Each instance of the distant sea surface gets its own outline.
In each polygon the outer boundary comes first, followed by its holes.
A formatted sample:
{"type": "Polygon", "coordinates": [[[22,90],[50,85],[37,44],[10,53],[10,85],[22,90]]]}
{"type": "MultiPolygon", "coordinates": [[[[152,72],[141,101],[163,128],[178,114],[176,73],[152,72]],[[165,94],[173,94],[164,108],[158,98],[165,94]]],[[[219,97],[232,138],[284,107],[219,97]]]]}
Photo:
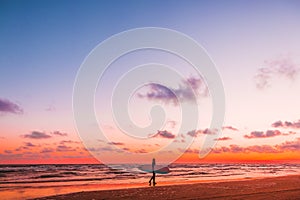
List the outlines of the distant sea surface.
{"type": "MultiPolygon", "coordinates": [[[[152,174],[143,172],[138,169],[139,165],[112,165],[108,167],[104,165],[90,165],[86,164],[80,165],[0,165],[0,199],[25,199],[66,193],[93,190],[116,189],[134,187],[142,187],[147,185],[152,174]]],[[[178,184],[183,183],[226,180],[252,178],[291,175],[300,174],[300,164],[173,164],[169,166],[171,172],[168,174],[158,174],[156,180],[159,185],[178,184]]]]}

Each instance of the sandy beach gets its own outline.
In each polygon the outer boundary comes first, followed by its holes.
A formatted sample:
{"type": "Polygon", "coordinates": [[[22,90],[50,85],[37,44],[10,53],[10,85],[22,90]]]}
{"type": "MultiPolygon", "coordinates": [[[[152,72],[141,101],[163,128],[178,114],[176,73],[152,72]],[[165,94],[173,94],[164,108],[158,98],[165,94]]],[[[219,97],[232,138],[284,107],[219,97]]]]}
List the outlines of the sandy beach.
{"type": "Polygon", "coordinates": [[[59,200],[68,199],[73,200],[77,199],[84,200],[117,199],[161,199],[248,199],[252,200],[265,199],[300,199],[300,175],[290,176],[266,178],[246,180],[239,180],[223,182],[198,183],[179,185],[150,187],[136,188],[113,190],[82,192],[39,198],[35,199],[44,200],[51,200],[55,199],[59,200]]]}

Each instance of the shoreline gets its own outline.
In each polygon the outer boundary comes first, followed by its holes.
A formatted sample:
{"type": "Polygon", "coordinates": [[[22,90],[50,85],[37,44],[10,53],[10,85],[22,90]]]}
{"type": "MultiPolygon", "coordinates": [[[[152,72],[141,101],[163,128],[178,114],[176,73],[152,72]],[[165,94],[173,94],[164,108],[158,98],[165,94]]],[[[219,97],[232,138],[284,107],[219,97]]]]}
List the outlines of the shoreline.
{"type": "Polygon", "coordinates": [[[182,184],[160,185],[153,187],[145,186],[130,188],[132,187],[127,188],[107,190],[85,191],[51,196],[36,198],[34,200],[51,200],[56,199],[60,200],[67,199],[73,200],[78,199],[84,200],[93,199],[95,200],[100,199],[196,199],[252,199],[265,199],[269,198],[282,199],[299,199],[300,195],[300,175],[288,175],[290,176],[266,177],[258,177],[252,178],[223,180],[217,181],[191,182],[182,184]]]}

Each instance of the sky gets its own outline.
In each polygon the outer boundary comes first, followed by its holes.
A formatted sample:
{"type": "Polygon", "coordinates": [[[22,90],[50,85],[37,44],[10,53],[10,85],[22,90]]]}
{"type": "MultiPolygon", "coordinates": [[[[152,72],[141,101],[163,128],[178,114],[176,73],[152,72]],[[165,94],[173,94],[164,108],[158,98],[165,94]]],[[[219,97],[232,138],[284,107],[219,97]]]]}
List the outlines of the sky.
{"type": "Polygon", "coordinates": [[[161,148],[169,144],[177,144],[168,152],[161,152],[164,156],[157,162],[162,162],[171,155],[179,155],[175,162],[300,162],[300,109],[299,105],[300,77],[300,2],[295,0],[277,1],[266,0],[258,1],[231,0],[227,1],[56,1],[13,1],[0,0],[0,163],[98,163],[101,158],[114,162],[129,162],[120,152],[130,152],[138,155],[145,155],[145,163],[148,158],[146,154],[153,151],[160,152],[161,148]],[[147,49],[130,53],[121,57],[113,63],[103,76],[95,93],[95,114],[99,124],[91,124],[91,131],[95,126],[100,127],[109,142],[98,139],[94,140],[93,146],[88,146],[83,140],[85,133],[79,133],[73,116],[72,103],[73,87],[80,67],[88,55],[97,45],[113,35],[130,29],[143,27],[160,27],[178,31],[191,37],[203,47],[215,64],[223,83],[226,107],[225,118],[221,132],[216,145],[205,158],[199,158],[199,151],[206,137],[217,133],[209,127],[213,111],[212,99],[204,76],[197,74],[191,66],[180,58],[167,52],[147,49]],[[154,82],[149,74],[142,75],[149,84],[135,86],[136,90],[131,92],[131,97],[128,101],[128,112],[132,121],[130,124],[123,120],[117,123],[110,109],[111,97],[118,82],[132,67],[149,63],[159,63],[175,69],[181,76],[167,88],[154,82]],[[193,109],[195,105],[191,100],[190,85],[196,92],[197,102],[196,106],[199,111],[197,127],[188,126],[181,130],[182,111],[176,95],[188,109],[193,109]],[[130,128],[132,124],[144,128],[153,122],[158,122],[141,136],[146,138],[139,140],[140,135],[122,131],[120,124],[130,128]],[[152,119],[149,113],[153,106],[159,106],[164,112],[163,118],[152,119]],[[188,148],[184,149],[189,140],[194,142],[188,148]],[[170,94],[170,87],[175,93],[170,94]]]}

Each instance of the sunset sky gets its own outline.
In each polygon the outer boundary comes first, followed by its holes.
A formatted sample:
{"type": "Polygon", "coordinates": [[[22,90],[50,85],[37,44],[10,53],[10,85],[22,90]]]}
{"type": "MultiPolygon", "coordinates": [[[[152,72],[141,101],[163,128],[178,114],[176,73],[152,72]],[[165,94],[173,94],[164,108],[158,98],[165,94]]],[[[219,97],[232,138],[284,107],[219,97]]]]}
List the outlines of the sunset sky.
{"type": "Polygon", "coordinates": [[[151,151],[157,151],[166,144],[171,143],[183,144],[191,139],[195,139],[193,144],[185,151],[179,147],[168,153],[183,152],[177,162],[300,162],[300,39],[300,1],[294,0],[278,1],[274,0],[254,1],[85,1],[4,1],[0,3],[0,164],[15,163],[99,163],[90,153],[96,152],[104,157],[115,158],[115,162],[127,162],[126,158],[119,157],[118,151],[108,146],[118,147],[120,151],[133,152],[137,154],[145,154],[151,151]],[[77,72],[87,55],[101,42],[113,35],[126,30],[142,27],[161,27],[176,30],[191,37],[204,47],[215,64],[222,79],[226,99],[226,113],[221,135],[218,142],[209,155],[202,159],[198,156],[201,145],[207,135],[216,133],[208,128],[213,110],[209,90],[205,84],[205,77],[198,76],[185,62],[168,53],[152,50],[138,51],[124,56],[110,66],[95,94],[95,112],[99,123],[90,126],[100,126],[110,142],[105,144],[99,139],[97,144],[98,148],[86,148],[80,138],[74,120],[72,106],[72,94],[77,72]],[[147,63],[161,63],[175,68],[183,77],[169,87],[181,94],[182,101],[188,106],[192,106],[186,83],[193,84],[197,92],[199,115],[199,127],[190,127],[178,133],[181,122],[180,106],[174,97],[165,88],[153,83],[137,88],[129,102],[128,108],[132,121],[140,127],[148,126],[151,122],[149,113],[153,105],[160,105],[165,111],[165,122],[163,126],[149,131],[149,140],[139,140],[123,133],[115,123],[108,107],[111,101],[110,96],[120,77],[132,67],[147,63]],[[180,136],[180,140],[175,140],[175,136],[180,136]]]}

